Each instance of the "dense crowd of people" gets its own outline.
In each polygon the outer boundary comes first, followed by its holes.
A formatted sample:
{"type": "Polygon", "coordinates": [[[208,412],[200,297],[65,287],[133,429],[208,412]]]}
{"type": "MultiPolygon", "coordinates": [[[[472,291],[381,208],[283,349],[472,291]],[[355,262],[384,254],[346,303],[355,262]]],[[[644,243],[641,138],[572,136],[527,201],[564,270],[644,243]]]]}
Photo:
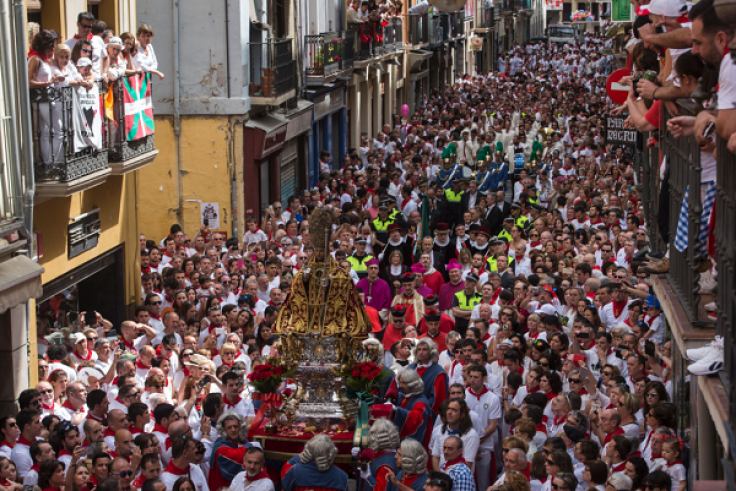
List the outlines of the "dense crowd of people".
{"type": "MultiPolygon", "coordinates": [[[[617,109],[606,96],[604,75],[611,71],[611,59],[599,54],[605,40],[589,35],[568,45],[526,44],[501,57],[496,72],[463,76],[444,91],[434,90],[416,112],[362,141],[338,162],[322,151],[318,186],[269,207],[262,217],[247,217],[244,237],[228,237],[203,225],[191,236],[176,223],[164,238],[140,237],[142,302],[132,318],[115,327],[98,312],[74,312],[64,298],[38,313],[39,383],[19,394],[17,414],[0,417],[0,486],[9,490],[34,485],[45,491],[131,490],[163,491],[347,489],[349,476],[360,489],[415,491],[542,491],[631,490],[684,491],[686,486],[685,445],[675,431],[676,406],[672,403],[672,350],[658,299],[651,293],[649,274],[667,271],[667,255],[649,251],[641,197],[637,190],[630,148],[605,143],[603,114],[617,109]],[[271,330],[294,283],[314,253],[309,224],[311,213],[324,206],[335,216],[328,251],[353,278],[373,327],[369,343],[378,349],[377,361],[394,374],[375,394],[375,403],[390,405],[390,415],[371,422],[367,448],[353,448],[353,465],[335,464],[337,446],[325,433],[318,434],[288,463],[271,459],[247,436],[260,405],[245,377],[279,353],[280,339],[271,330]]],[[[732,34],[714,14],[712,0],[701,0],[684,19],[680,0],[653,0],[649,6],[639,5],[630,51],[638,70],[664,65],[658,88],[640,81],[627,103],[632,125],[655,124],[654,110],[642,107],[649,95],[690,96],[704,64],[716,64],[732,34]],[[667,26],[668,33],[655,34],[654,23],[667,26]],[[681,45],[689,34],[693,52],[681,45]]],[[[717,115],[672,118],[667,129],[684,134],[710,120],[725,139],[734,118],[725,119],[736,77],[724,75],[734,69],[727,51],[722,64],[717,115]]],[[[50,65],[62,64],[63,49],[41,31],[29,58],[34,84],[59,83],[50,65]]],[[[711,373],[721,349],[720,341],[688,353],[694,375],[711,373]]],[[[90,27],[98,25],[83,13],[71,50],[77,66],[90,27]]],[[[145,39],[150,28],[139,30],[138,56],[129,50],[128,58],[156,57],[145,39]]],[[[156,70],[149,62],[125,68],[156,70]]],[[[97,67],[107,67],[98,52],[97,67]]]]}

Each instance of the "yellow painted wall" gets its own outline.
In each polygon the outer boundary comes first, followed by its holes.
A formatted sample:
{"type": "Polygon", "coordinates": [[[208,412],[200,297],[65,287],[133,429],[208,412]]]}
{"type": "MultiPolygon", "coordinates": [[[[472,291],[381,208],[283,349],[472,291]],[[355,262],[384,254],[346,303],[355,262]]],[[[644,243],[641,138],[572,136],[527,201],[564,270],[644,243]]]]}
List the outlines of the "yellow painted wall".
{"type": "Polygon", "coordinates": [[[67,198],[54,198],[36,205],[34,211],[34,229],[42,231],[43,237],[43,256],[38,263],[45,268],[42,278],[43,284],[61,276],[121,244],[125,245],[125,305],[136,302],[136,294],[140,295],[140,275],[135,273],[139,270],[138,237],[136,222],[136,177],[134,173],[124,176],[110,176],[105,183],[67,198]],[[97,246],[73,258],[68,259],[68,246],[67,229],[71,219],[97,207],[101,208],[98,215],[101,221],[101,235],[97,246]]]}
{"type": "Polygon", "coordinates": [[[62,39],[68,39],[67,31],[64,0],[47,0],[43,2],[43,7],[41,13],[42,28],[47,29],[54,29],[60,34],[62,39]]]}
{"type": "Polygon", "coordinates": [[[155,117],[156,131],[156,143],[159,153],[153,163],[140,171],[140,230],[150,239],[158,241],[168,233],[172,224],[177,223],[192,237],[201,224],[200,202],[219,202],[220,218],[220,229],[232,233],[233,212],[231,202],[231,188],[232,172],[240,168],[239,175],[242,176],[242,117],[224,116],[211,116],[183,117],[181,121],[180,143],[174,133],[173,118],[169,116],[155,117]]]}
{"type": "Polygon", "coordinates": [[[107,25],[109,29],[113,29],[116,34],[120,34],[122,30],[120,25],[118,0],[104,0],[99,4],[98,11],[100,20],[103,20],[107,25]]]}

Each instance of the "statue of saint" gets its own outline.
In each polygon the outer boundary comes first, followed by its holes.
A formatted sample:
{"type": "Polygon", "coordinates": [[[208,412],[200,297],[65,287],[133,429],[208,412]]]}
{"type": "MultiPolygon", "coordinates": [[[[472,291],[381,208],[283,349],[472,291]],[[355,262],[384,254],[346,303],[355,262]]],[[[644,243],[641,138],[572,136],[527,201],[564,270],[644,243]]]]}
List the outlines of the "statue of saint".
{"type": "Polygon", "coordinates": [[[355,338],[366,338],[373,328],[351,277],[328,252],[327,243],[332,232],[333,214],[329,208],[318,208],[309,218],[311,239],[314,246],[314,253],[308,264],[294,276],[291,291],[280,311],[273,329],[275,333],[282,334],[294,333],[302,335],[319,333],[323,337],[332,336],[343,333],[355,338]]]}

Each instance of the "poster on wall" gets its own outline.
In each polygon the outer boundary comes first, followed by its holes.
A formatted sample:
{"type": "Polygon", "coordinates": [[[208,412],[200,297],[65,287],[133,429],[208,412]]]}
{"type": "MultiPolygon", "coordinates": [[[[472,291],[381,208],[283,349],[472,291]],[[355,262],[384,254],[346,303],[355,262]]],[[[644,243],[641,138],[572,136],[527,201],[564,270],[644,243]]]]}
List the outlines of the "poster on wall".
{"type": "Polygon", "coordinates": [[[203,202],[200,203],[201,219],[201,223],[207,225],[208,228],[213,229],[220,229],[220,216],[219,203],[209,203],[203,202]]]}
{"type": "Polygon", "coordinates": [[[563,8],[563,1],[561,0],[546,0],[546,10],[551,11],[561,11],[563,8]]]}
{"type": "Polygon", "coordinates": [[[612,0],[612,7],[611,22],[628,22],[632,21],[632,11],[631,4],[629,0],[612,0]]]}

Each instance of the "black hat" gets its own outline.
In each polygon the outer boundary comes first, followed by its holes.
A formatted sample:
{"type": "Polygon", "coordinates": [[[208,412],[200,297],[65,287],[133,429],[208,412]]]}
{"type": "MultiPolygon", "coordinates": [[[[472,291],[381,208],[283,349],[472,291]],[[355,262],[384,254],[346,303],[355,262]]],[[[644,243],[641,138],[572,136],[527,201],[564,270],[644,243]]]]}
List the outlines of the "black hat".
{"type": "Polygon", "coordinates": [[[468,281],[472,281],[476,283],[480,280],[479,279],[477,275],[473,273],[468,273],[466,276],[465,280],[468,281]]]}
{"type": "Polygon", "coordinates": [[[439,302],[439,296],[433,293],[424,297],[424,302],[425,306],[433,306],[438,304],[439,302]]]}
{"type": "Polygon", "coordinates": [[[566,435],[573,443],[577,443],[581,440],[585,438],[584,433],[578,429],[567,425],[563,425],[563,430],[566,435]]]}
{"type": "Polygon", "coordinates": [[[395,317],[404,317],[406,314],[406,307],[402,304],[398,304],[392,307],[391,308],[391,315],[395,317]]]}
{"type": "Polygon", "coordinates": [[[402,284],[405,283],[414,282],[416,277],[414,273],[409,271],[401,275],[400,280],[402,284]]]}
{"type": "Polygon", "coordinates": [[[424,315],[424,319],[425,318],[427,322],[439,322],[441,318],[441,314],[438,310],[434,309],[428,309],[424,315]]]}

